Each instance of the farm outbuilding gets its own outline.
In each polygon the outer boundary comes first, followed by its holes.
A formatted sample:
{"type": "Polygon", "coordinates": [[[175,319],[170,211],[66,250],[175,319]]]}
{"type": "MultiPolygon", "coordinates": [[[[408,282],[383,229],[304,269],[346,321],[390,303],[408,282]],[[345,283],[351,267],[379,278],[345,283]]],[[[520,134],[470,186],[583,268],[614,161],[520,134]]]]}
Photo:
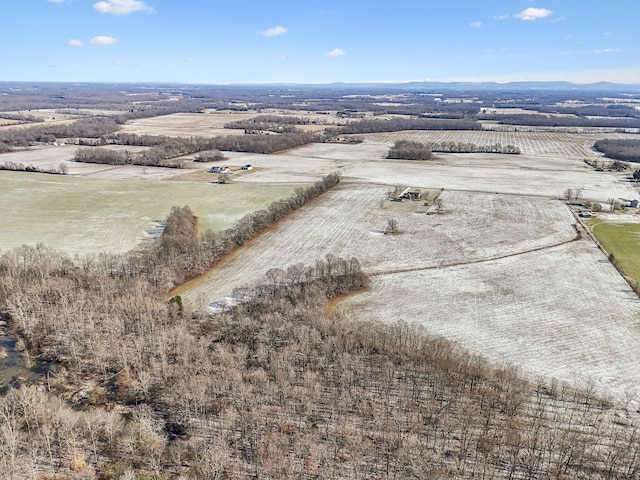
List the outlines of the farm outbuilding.
{"type": "Polygon", "coordinates": [[[400,201],[407,200],[418,200],[422,198],[422,194],[421,190],[417,189],[406,188],[401,194],[395,199],[400,201]]]}

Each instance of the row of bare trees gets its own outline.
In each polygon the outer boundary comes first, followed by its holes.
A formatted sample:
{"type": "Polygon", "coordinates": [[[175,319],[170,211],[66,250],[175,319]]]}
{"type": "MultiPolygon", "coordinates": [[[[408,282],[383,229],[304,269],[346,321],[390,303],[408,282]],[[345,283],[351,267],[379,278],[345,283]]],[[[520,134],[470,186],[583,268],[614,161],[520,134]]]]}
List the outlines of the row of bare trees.
{"type": "Polygon", "coordinates": [[[470,142],[462,142],[444,141],[442,142],[430,142],[426,144],[433,152],[452,153],[486,153],[509,154],[520,154],[521,152],[520,148],[511,144],[503,145],[499,143],[486,145],[480,145],[470,142]]]}
{"type": "Polygon", "coordinates": [[[176,216],[170,214],[158,252],[149,251],[155,258],[150,259],[140,254],[134,256],[131,261],[144,270],[154,283],[162,288],[170,288],[198,275],[210,268],[229,252],[254,238],[271,225],[335,186],[340,182],[340,175],[337,171],[327,175],[321,180],[306,188],[298,188],[290,198],[271,203],[267,208],[245,215],[232,227],[218,233],[208,229],[200,237],[197,231],[197,220],[189,208],[185,207],[181,210],[175,210],[176,216]],[[191,221],[196,221],[195,227],[191,227],[191,221]],[[172,227],[175,222],[177,228],[172,227]]]}
{"type": "Polygon", "coordinates": [[[63,175],[68,173],[68,166],[64,163],[60,163],[57,168],[52,166],[46,167],[40,167],[29,164],[18,163],[10,161],[6,161],[0,164],[0,170],[18,171],[31,172],[46,173],[51,174],[63,174],[63,175]]]}

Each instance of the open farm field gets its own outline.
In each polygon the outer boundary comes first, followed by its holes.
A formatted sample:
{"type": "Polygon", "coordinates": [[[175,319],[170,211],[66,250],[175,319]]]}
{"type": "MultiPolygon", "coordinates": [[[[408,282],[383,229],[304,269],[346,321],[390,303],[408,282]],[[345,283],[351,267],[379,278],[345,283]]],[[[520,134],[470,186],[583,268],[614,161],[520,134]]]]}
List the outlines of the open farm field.
{"type": "Polygon", "coordinates": [[[249,284],[263,276],[270,268],[313,263],[329,254],[347,258],[358,256],[365,271],[373,274],[372,288],[367,292],[352,296],[339,305],[342,310],[363,320],[419,322],[430,333],[450,338],[471,351],[497,362],[516,365],[530,378],[556,378],[571,385],[596,388],[598,394],[622,401],[640,394],[640,373],[629,373],[640,361],[640,329],[640,301],[597,247],[590,240],[577,238],[573,216],[562,202],[538,198],[445,191],[440,195],[447,207],[442,214],[424,215],[418,201],[415,213],[380,210],[380,200],[386,192],[386,187],[344,183],[224,260],[216,269],[179,292],[192,308],[204,308],[212,302],[228,300],[233,288],[249,284]],[[397,219],[401,233],[389,236],[382,233],[389,217],[397,219]]]}
{"type": "Polygon", "coordinates": [[[12,172],[0,172],[0,216],[2,223],[0,230],[0,249],[5,250],[24,244],[41,243],[70,253],[111,252],[122,252],[135,247],[137,243],[146,238],[146,232],[165,219],[173,206],[190,206],[199,218],[201,229],[223,229],[232,225],[244,215],[267,206],[273,201],[290,196],[299,184],[273,185],[214,185],[206,183],[178,182],[156,182],[129,180],[102,180],[78,178],[67,176],[12,172]]]}
{"type": "Polygon", "coordinates": [[[130,120],[120,131],[124,133],[176,136],[206,136],[221,135],[244,134],[244,129],[225,129],[224,125],[231,122],[249,119],[261,115],[294,116],[308,119],[316,124],[302,125],[296,127],[303,130],[315,132],[344,121],[336,116],[334,112],[327,114],[290,110],[274,110],[242,112],[221,112],[210,110],[205,113],[179,113],[149,118],[130,120]]]}
{"type": "Polygon", "coordinates": [[[391,144],[399,140],[409,140],[423,143],[434,142],[453,142],[474,143],[478,145],[489,145],[499,143],[503,145],[510,144],[520,147],[522,155],[529,155],[539,157],[551,156],[578,159],[600,159],[603,155],[592,148],[595,141],[605,138],[620,139],[637,138],[633,135],[618,133],[588,134],[545,132],[526,132],[492,131],[482,130],[484,131],[408,131],[360,135],[368,140],[383,142],[391,144]]]}
{"type": "Polygon", "coordinates": [[[345,258],[358,257],[365,271],[378,274],[386,272],[438,267],[502,257],[572,241],[576,236],[573,216],[560,201],[534,198],[516,198],[511,196],[445,191],[440,195],[445,205],[444,213],[428,215],[422,201],[413,201],[414,211],[403,208],[401,212],[380,207],[389,187],[344,183],[292,215],[275,229],[262,235],[248,248],[241,250],[226,260],[208,277],[202,279],[185,291],[185,298],[201,304],[201,296],[207,303],[224,298],[235,288],[261,277],[269,268],[289,266],[301,262],[309,265],[328,254],[345,258]],[[384,235],[388,218],[397,220],[401,234],[384,235]]]}
{"type": "Polygon", "coordinates": [[[8,127],[20,124],[21,122],[18,120],[14,120],[10,119],[0,118],[0,128],[3,127],[8,127]]]}
{"type": "Polygon", "coordinates": [[[544,196],[559,199],[567,188],[583,188],[583,198],[604,202],[611,197],[632,199],[639,196],[636,185],[625,181],[625,175],[597,172],[578,158],[523,155],[477,154],[437,154],[434,161],[421,161],[387,160],[386,155],[391,144],[373,142],[368,140],[359,144],[343,144],[331,143],[307,145],[274,155],[234,154],[228,155],[238,164],[249,163],[265,168],[253,175],[237,178],[238,182],[267,182],[290,181],[310,173],[317,175],[339,169],[348,181],[391,185],[398,184],[429,188],[544,196]]]}
{"type": "Polygon", "coordinates": [[[352,297],[342,302],[341,308],[358,318],[371,320],[416,322],[424,326],[429,333],[446,337],[472,352],[479,354],[495,362],[515,365],[529,378],[543,377],[546,381],[554,378],[571,385],[595,390],[597,395],[623,402],[632,399],[636,409],[640,398],[640,373],[637,367],[640,363],[640,301],[599,249],[589,240],[584,239],[555,247],[492,261],[443,268],[375,276],[370,291],[352,297]]]}
{"type": "Polygon", "coordinates": [[[199,136],[206,136],[240,134],[244,134],[244,130],[224,129],[224,124],[234,121],[242,120],[256,116],[256,112],[250,113],[179,113],[154,117],[131,120],[121,127],[120,133],[144,135],[161,135],[182,137],[199,136]]]}
{"type": "MultiPolygon", "coordinates": [[[[32,165],[43,170],[53,168],[57,168],[62,164],[66,165],[69,176],[78,176],[88,178],[110,180],[124,179],[149,180],[163,180],[188,174],[190,170],[182,169],[174,169],[158,167],[149,167],[128,165],[124,166],[86,163],[72,161],[74,154],[78,147],[74,145],[67,145],[63,146],[49,146],[32,148],[0,154],[0,164],[7,162],[13,162],[17,164],[32,165]]],[[[117,150],[143,151],[146,147],[118,146],[114,145],[110,148],[117,150]]],[[[198,165],[190,163],[186,166],[205,170],[206,164],[198,165]]]]}

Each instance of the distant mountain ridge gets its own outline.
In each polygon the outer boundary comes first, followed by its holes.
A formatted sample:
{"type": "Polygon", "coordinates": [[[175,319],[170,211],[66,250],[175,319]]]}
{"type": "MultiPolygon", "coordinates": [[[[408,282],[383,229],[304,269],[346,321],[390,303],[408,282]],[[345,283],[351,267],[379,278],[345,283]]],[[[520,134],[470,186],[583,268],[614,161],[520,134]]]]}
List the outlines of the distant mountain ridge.
{"type": "Polygon", "coordinates": [[[640,84],[628,84],[608,82],[584,83],[573,83],[565,81],[525,81],[501,83],[497,82],[450,82],[428,81],[390,82],[370,82],[298,83],[257,83],[207,84],[197,83],[193,84],[172,82],[23,82],[0,81],[0,90],[10,89],[23,90],[37,90],[39,86],[78,87],[111,87],[115,85],[156,88],[213,87],[222,89],[239,88],[259,89],[263,88],[290,89],[311,89],[362,90],[427,92],[431,93],[446,92],[488,92],[492,91],[505,92],[516,92],[520,93],[530,91],[535,92],[548,91],[567,92],[571,91],[602,92],[640,94],[640,84]]]}
{"type": "Polygon", "coordinates": [[[603,82],[580,84],[563,81],[531,81],[499,83],[495,82],[442,82],[420,81],[412,81],[401,83],[338,83],[319,85],[313,85],[320,87],[371,88],[382,88],[416,90],[466,91],[538,91],[542,90],[551,91],[569,91],[573,90],[584,91],[604,91],[621,92],[640,93],[640,84],[624,84],[608,82],[603,82]]]}

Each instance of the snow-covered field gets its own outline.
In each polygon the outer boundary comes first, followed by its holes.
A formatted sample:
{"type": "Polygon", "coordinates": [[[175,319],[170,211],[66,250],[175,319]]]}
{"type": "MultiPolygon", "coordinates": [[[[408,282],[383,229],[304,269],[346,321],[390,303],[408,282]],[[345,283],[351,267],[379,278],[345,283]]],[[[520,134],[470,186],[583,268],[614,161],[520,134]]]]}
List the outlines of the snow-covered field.
{"type": "Polygon", "coordinates": [[[341,304],[345,311],[361,319],[418,322],[432,334],[445,337],[474,352],[496,362],[515,365],[530,378],[543,377],[546,381],[554,378],[573,386],[594,389],[598,395],[621,401],[632,400],[638,407],[640,395],[640,301],[599,249],[589,240],[585,239],[551,248],[486,262],[443,268],[375,276],[370,291],[351,297],[341,304]]]}
{"type": "Polygon", "coordinates": [[[623,401],[640,401],[640,300],[586,234],[577,239],[573,216],[562,202],[542,198],[444,191],[441,196],[447,207],[442,214],[400,213],[379,209],[387,187],[344,183],[309,206],[305,207],[245,248],[236,252],[210,273],[180,293],[193,308],[205,308],[209,303],[228,300],[233,288],[253,283],[273,267],[286,267],[298,263],[310,264],[330,253],[342,257],[358,256],[366,272],[373,273],[371,290],[345,299],[339,306],[347,314],[365,320],[419,322],[430,334],[447,337],[473,352],[497,362],[518,366],[529,378],[554,378],[573,386],[593,388],[600,395],[623,401]],[[381,233],[388,217],[396,218],[403,233],[391,236],[381,233]]]}

